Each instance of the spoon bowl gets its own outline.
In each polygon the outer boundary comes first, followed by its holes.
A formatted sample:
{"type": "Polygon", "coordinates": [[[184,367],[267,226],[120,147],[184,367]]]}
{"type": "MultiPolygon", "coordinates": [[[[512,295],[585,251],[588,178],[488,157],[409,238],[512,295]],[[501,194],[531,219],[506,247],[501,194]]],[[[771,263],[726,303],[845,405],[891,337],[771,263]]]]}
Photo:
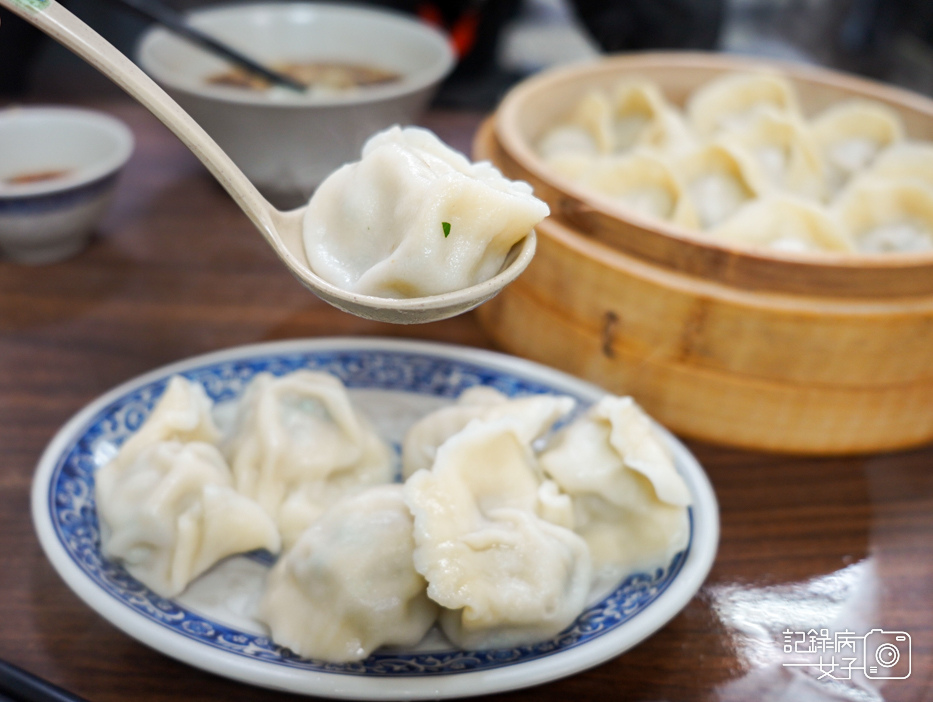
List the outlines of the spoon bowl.
{"type": "Polygon", "coordinates": [[[208,169],[250,219],[286,266],[302,284],[322,299],[344,311],[372,320],[403,324],[422,323],[444,319],[468,311],[492,297],[522,272],[532,259],[535,249],[535,235],[532,231],[513,247],[497,275],[479,284],[445,294],[401,299],[358,294],[336,287],[311,271],[304,252],[303,233],[304,207],[283,212],[269,203],[223,150],[169,95],[123,54],[55,0],[0,0],[0,5],[26,20],[86,61],[112,80],[145,107],[174,133],[208,169]]]}

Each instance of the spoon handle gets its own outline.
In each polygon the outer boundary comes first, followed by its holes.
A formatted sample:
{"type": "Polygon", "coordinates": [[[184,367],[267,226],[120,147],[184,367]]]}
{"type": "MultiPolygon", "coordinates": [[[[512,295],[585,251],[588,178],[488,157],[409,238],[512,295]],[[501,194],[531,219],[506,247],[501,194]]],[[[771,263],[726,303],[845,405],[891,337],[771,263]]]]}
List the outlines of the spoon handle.
{"type": "Polygon", "coordinates": [[[129,9],[146,18],[152,20],[194,43],[271,82],[303,93],[307,91],[308,86],[283,73],[267,68],[226,44],[194,27],[172,9],[153,0],[112,0],[117,4],[129,9]]]}
{"type": "Polygon", "coordinates": [[[275,219],[280,214],[265,199],[228,156],[204,130],[180,106],[137,66],[90,27],[54,0],[0,0],[0,5],[21,17],[79,56],[108,77],[150,111],[184,143],[207,168],[237,203],[272,246],[279,249],[275,231],[275,219]]]}

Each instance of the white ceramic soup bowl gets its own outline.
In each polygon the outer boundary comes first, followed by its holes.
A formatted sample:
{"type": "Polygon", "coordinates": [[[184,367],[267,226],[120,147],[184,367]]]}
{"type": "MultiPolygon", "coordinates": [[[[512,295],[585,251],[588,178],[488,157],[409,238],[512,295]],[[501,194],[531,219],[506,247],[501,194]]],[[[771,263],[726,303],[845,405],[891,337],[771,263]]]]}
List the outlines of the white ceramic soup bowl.
{"type": "Polygon", "coordinates": [[[12,107],[0,111],[0,253],[14,261],[30,264],[45,264],[65,259],[84,249],[111,200],[119,172],[133,151],[134,141],[131,129],[115,118],[96,111],[66,107],[49,106],[45,107],[12,107]]]}
{"type": "Polygon", "coordinates": [[[412,17],[392,12],[361,7],[299,2],[217,6],[189,13],[189,23],[264,64],[335,62],[376,67],[401,74],[397,81],[324,95],[304,94],[281,87],[255,90],[212,84],[207,79],[230,70],[227,62],[162,29],[154,27],[142,36],[136,53],[139,64],[212,136],[264,195],[280,208],[303,205],[318,184],[341,164],[359,159],[363,143],[373,133],[394,124],[409,124],[415,121],[455,62],[448,40],[442,33],[412,17]]]}

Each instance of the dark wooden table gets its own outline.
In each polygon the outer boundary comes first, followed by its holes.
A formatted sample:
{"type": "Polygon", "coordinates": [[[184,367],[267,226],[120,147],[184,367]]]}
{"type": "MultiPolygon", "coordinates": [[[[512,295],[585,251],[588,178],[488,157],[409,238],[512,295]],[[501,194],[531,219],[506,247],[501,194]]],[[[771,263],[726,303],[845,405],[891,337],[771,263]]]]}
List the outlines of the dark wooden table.
{"type": "MultiPolygon", "coordinates": [[[[28,498],[33,469],[46,443],[69,417],[105,390],[156,366],[217,349],[264,340],[345,335],[411,337],[493,348],[473,315],[417,327],[389,326],[352,317],[319,301],[293,280],[246,218],[193,157],[163,126],[127,100],[93,103],[127,121],[137,136],[137,149],[120,184],[114,204],[90,249],[68,262],[35,269],[0,260],[0,657],[97,702],[176,700],[269,700],[289,697],[204,673],[153,651],[115,629],[72,594],[44,557],[32,528],[28,498]]],[[[637,648],[592,670],[538,688],[501,695],[510,700],[912,700],[933,700],[933,449],[840,459],[808,459],[746,453],[690,442],[713,482],[721,506],[722,534],[718,557],[703,589],[674,620],[637,648]],[[819,670],[787,667],[795,658],[784,652],[784,632],[847,630],[861,636],[874,629],[906,632],[911,636],[912,675],[906,680],[816,683],[819,670]]],[[[424,122],[452,145],[467,151],[481,115],[437,112],[424,122]]]]}

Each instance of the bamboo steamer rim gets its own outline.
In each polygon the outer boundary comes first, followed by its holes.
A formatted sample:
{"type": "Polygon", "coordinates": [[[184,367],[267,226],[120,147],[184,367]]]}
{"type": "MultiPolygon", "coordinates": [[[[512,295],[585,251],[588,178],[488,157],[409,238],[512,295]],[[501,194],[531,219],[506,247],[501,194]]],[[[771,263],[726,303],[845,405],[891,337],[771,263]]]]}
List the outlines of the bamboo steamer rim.
{"type": "Polygon", "coordinates": [[[906,296],[933,293],[933,252],[870,254],[771,252],[701,239],[689,230],[642,216],[551,171],[533,149],[521,127],[526,109],[547,94],[570,86],[579,93],[599,79],[606,82],[657,70],[684,72],[693,69],[723,73],[762,70],[781,73],[791,81],[832,88],[917,113],[933,123],[933,101],[910,91],[824,68],[699,52],[655,52],[602,58],[543,71],[519,83],[506,94],[492,118],[492,130],[501,154],[529,175],[559,191],[563,196],[553,216],[588,235],[591,229],[617,229],[619,235],[611,237],[613,245],[636,255],[681,271],[685,262],[695,262],[693,273],[721,283],[749,289],[836,296],[906,296]]]}

